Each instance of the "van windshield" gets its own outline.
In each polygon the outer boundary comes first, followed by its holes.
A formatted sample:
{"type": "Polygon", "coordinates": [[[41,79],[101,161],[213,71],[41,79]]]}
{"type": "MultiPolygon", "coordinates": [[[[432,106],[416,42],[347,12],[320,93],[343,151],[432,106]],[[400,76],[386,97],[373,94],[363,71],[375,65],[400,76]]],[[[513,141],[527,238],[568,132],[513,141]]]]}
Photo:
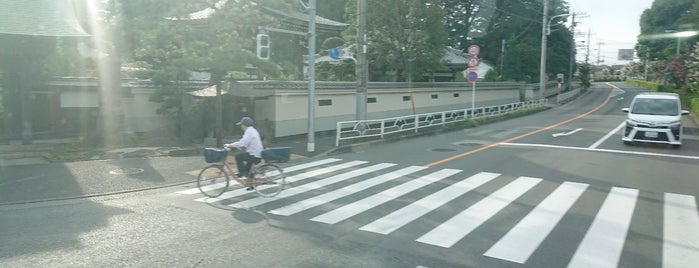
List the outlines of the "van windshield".
{"type": "Polygon", "coordinates": [[[635,114],[656,115],[663,115],[674,116],[679,114],[678,100],[668,99],[658,99],[640,98],[635,101],[631,110],[631,113],[635,114]]]}

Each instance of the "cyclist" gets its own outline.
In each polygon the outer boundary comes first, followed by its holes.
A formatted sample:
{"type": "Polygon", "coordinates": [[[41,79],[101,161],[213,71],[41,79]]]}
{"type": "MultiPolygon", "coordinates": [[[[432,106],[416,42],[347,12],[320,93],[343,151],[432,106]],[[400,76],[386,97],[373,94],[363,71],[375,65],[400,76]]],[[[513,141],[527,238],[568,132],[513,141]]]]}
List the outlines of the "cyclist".
{"type": "Polygon", "coordinates": [[[262,144],[259,132],[254,128],[254,124],[252,119],[248,117],[244,117],[235,125],[239,125],[244,134],[240,140],[229,144],[224,144],[224,146],[229,148],[233,147],[236,148],[245,148],[245,152],[242,152],[235,155],[236,162],[238,170],[237,177],[246,177],[251,169],[252,165],[256,164],[261,162],[261,153],[263,149],[263,144],[262,144]]]}

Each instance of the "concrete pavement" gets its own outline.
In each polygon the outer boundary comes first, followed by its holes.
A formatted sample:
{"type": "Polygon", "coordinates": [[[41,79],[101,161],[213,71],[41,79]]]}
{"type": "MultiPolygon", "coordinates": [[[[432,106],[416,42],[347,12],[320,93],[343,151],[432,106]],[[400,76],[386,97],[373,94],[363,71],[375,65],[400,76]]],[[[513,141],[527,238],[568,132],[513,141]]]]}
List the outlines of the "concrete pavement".
{"type": "MultiPolygon", "coordinates": [[[[180,185],[195,181],[200,169],[208,165],[202,155],[203,144],[186,147],[139,147],[115,149],[99,155],[87,156],[83,160],[66,162],[56,161],[52,153],[57,147],[72,140],[38,140],[30,145],[22,145],[14,141],[0,145],[0,205],[16,204],[90,197],[180,185]]],[[[315,135],[315,152],[307,152],[307,136],[278,139],[268,147],[292,147],[292,156],[290,161],[281,165],[288,165],[305,159],[324,155],[336,149],[334,135],[315,135]]]]}

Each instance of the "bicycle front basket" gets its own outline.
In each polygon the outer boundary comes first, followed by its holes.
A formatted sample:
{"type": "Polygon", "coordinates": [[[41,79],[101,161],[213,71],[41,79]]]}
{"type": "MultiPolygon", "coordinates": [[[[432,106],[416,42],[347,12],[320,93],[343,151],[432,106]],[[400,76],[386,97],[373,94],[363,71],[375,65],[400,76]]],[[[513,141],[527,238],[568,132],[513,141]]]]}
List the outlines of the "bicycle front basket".
{"type": "Polygon", "coordinates": [[[208,163],[214,163],[223,161],[223,160],[226,156],[228,152],[226,149],[220,148],[206,148],[204,149],[204,153],[205,161],[208,163]]]}

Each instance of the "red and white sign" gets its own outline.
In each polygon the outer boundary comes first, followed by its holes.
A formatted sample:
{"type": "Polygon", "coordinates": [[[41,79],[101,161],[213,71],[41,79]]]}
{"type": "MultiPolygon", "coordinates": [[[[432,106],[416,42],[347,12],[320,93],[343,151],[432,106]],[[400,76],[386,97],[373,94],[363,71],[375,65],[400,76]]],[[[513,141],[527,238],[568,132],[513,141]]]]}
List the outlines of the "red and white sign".
{"type": "Polygon", "coordinates": [[[478,57],[473,56],[473,57],[468,58],[467,63],[468,67],[471,68],[476,68],[479,64],[480,61],[478,57]]]}
{"type": "Polygon", "coordinates": [[[468,55],[475,57],[476,56],[480,53],[480,47],[477,45],[472,45],[468,47],[467,51],[468,55]]]}

